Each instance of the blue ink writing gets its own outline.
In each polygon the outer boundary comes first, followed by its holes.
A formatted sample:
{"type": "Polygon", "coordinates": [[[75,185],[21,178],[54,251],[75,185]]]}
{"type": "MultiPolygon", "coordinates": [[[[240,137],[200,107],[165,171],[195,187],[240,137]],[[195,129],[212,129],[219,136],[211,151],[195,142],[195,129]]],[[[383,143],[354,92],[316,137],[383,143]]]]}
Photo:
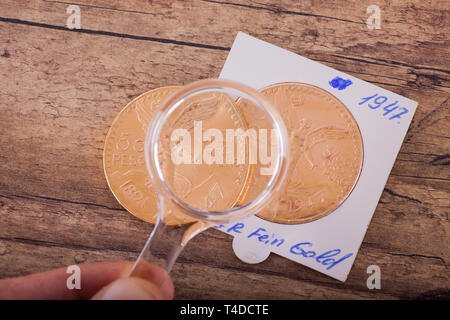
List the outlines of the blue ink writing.
{"type": "Polygon", "coordinates": [[[275,245],[279,247],[283,244],[285,240],[281,238],[276,238],[274,233],[270,236],[267,233],[266,229],[262,228],[258,228],[257,230],[247,236],[247,238],[255,237],[257,238],[259,242],[263,242],[265,244],[275,245]]]}
{"type": "MultiPolygon", "coordinates": [[[[313,259],[318,263],[326,267],[327,271],[353,255],[353,252],[339,257],[341,254],[341,249],[335,249],[320,253],[312,249],[314,243],[308,242],[300,242],[290,247],[290,253],[294,255],[313,259]]],[[[264,228],[260,227],[250,233],[246,233],[246,238],[253,239],[265,245],[280,247],[285,244],[285,239],[283,238],[276,237],[274,233],[269,232],[264,228]]],[[[221,224],[213,227],[222,230],[228,233],[242,234],[245,227],[244,223],[239,222],[232,225],[227,225],[221,224]]],[[[366,102],[375,97],[376,96],[371,96],[366,102]]]]}
{"type": "MultiPolygon", "coordinates": [[[[362,105],[366,103],[369,108],[373,110],[379,109],[382,105],[386,103],[382,109],[384,111],[383,116],[391,115],[387,118],[390,120],[396,119],[400,119],[402,115],[403,115],[409,112],[408,109],[399,105],[397,100],[393,101],[388,101],[389,99],[385,96],[378,95],[378,93],[371,96],[362,98],[358,105],[362,105]]],[[[401,122],[396,122],[399,123],[401,122]]]]}
{"type": "Polygon", "coordinates": [[[229,232],[233,231],[237,233],[243,233],[240,231],[239,230],[244,228],[245,225],[242,223],[237,223],[231,227],[226,231],[229,232]]]}
{"type": "Polygon", "coordinates": [[[295,255],[300,255],[306,258],[315,258],[316,262],[328,267],[325,269],[329,270],[330,269],[339,263],[352,256],[352,252],[338,259],[333,258],[331,257],[335,257],[341,253],[341,249],[336,249],[328,251],[319,255],[315,251],[305,249],[313,246],[313,244],[309,242],[303,242],[296,244],[290,248],[290,252],[295,255]]]}
{"type": "Polygon", "coordinates": [[[342,90],[352,84],[352,81],[348,79],[346,80],[343,79],[343,78],[336,76],[333,80],[329,81],[329,83],[333,88],[337,88],[338,90],[342,90]]]}

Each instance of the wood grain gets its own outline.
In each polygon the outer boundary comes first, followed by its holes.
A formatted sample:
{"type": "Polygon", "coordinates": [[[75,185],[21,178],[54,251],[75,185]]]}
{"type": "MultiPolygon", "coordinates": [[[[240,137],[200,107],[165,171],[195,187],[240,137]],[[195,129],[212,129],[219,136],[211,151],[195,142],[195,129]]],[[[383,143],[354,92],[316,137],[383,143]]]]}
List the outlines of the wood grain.
{"type": "Polygon", "coordinates": [[[369,30],[365,24],[367,7],[372,1],[155,1],[96,1],[78,0],[73,2],[81,7],[81,30],[70,30],[65,27],[69,1],[5,0],[0,3],[0,181],[0,277],[17,276],[75,263],[134,259],[152,227],[138,220],[121,208],[109,191],[103,174],[102,157],[104,138],[111,122],[127,102],[141,93],[158,86],[183,84],[200,79],[218,76],[237,31],[242,31],[420,102],[419,106],[384,191],[348,280],[341,283],[274,254],[262,264],[248,265],[241,262],[232,253],[230,237],[215,230],[208,231],[192,240],[173,271],[178,298],[202,298],[347,299],[449,298],[450,118],[450,48],[448,44],[450,6],[447,1],[386,1],[379,4],[382,16],[381,30],[369,30]],[[366,267],[371,264],[378,264],[382,271],[382,289],[373,291],[366,288],[366,267]]]}

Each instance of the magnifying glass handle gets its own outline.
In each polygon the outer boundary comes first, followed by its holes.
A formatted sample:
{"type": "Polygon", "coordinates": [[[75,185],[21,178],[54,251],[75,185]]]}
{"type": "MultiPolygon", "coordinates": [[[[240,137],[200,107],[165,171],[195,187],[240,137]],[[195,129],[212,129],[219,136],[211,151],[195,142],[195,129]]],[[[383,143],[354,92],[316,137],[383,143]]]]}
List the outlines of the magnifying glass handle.
{"type": "Polygon", "coordinates": [[[146,243],[134,265],[130,272],[129,276],[142,277],[145,273],[146,268],[145,267],[147,263],[155,264],[162,268],[169,274],[176,260],[190,239],[191,239],[199,233],[213,225],[209,222],[197,221],[179,226],[167,226],[162,219],[158,217],[156,224],[146,243]]]}

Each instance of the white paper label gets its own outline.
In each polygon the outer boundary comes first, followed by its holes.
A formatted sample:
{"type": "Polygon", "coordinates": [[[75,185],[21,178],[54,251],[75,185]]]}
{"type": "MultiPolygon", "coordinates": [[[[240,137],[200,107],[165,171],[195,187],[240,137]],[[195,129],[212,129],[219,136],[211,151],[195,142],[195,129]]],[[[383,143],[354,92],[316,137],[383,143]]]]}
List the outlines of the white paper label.
{"type": "Polygon", "coordinates": [[[364,146],[364,157],[363,166],[359,180],[353,191],[343,204],[330,214],[313,222],[295,225],[286,225],[274,223],[253,216],[241,221],[215,227],[217,229],[234,236],[233,247],[235,254],[243,261],[249,263],[258,263],[264,261],[272,252],[297,262],[342,281],[346,280],[385,185],[417,106],[416,102],[334,69],[240,32],[236,38],[219,78],[238,81],[256,89],[282,82],[298,82],[310,84],[326,90],[344,103],[354,117],[360,128],[364,146]]]}

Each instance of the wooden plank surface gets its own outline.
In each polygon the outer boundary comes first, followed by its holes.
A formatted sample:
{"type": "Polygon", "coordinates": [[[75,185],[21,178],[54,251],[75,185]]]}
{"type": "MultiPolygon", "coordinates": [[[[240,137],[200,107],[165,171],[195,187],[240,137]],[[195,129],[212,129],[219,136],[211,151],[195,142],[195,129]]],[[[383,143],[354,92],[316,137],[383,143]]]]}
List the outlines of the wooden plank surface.
{"type": "Polygon", "coordinates": [[[76,263],[99,261],[134,260],[152,227],[128,214],[116,201],[109,190],[103,174],[102,154],[105,135],[113,119],[128,101],[147,90],[164,85],[185,84],[202,78],[217,77],[237,32],[242,31],[420,102],[419,106],[348,279],[342,283],[276,255],[257,265],[246,265],[233,256],[230,237],[216,230],[210,230],[193,239],[181,256],[173,272],[177,298],[264,298],[287,299],[331,298],[380,299],[449,297],[450,119],[450,47],[448,43],[450,8],[448,1],[378,1],[381,11],[381,30],[369,30],[366,25],[368,1],[268,1],[137,1],[78,0],[73,2],[33,0],[1,0],[0,5],[0,209],[0,278],[27,274],[76,263]],[[382,290],[368,290],[366,267],[372,264],[380,265],[382,273],[382,290]],[[65,26],[68,15],[65,8],[76,3],[81,9],[81,30],[69,30],[65,26]]]}

